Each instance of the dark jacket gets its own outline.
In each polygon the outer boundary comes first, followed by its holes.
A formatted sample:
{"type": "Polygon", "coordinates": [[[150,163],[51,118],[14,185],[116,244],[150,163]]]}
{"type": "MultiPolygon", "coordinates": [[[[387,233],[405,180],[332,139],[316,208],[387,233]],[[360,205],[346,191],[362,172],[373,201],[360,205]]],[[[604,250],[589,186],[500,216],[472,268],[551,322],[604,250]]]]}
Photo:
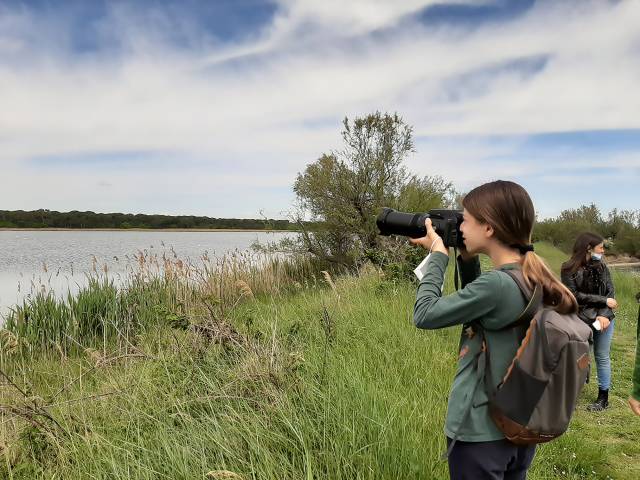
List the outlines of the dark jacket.
{"type": "Polygon", "coordinates": [[[607,298],[614,298],[614,288],[610,272],[606,264],[599,262],[589,262],[586,266],[580,267],[577,271],[573,273],[563,270],[561,275],[562,281],[574,295],[579,305],[579,309],[578,316],[586,323],[591,326],[597,316],[603,316],[611,320],[615,317],[613,310],[606,305],[607,298]],[[598,277],[596,282],[589,281],[595,273],[598,277]]]}

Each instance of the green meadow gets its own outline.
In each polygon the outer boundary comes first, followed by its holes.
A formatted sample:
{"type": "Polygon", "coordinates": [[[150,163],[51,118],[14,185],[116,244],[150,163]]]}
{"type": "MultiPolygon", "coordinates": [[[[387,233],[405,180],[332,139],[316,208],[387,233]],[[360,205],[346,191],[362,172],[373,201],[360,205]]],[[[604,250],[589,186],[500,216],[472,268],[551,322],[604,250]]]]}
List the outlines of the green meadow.
{"type": "MultiPolygon", "coordinates": [[[[17,307],[0,333],[0,478],[16,479],[442,479],[447,478],[443,426],[448,392],[455,370],[459,330],[418,331],[411,322],[416,283],[390,278],[372,266],[341,277],[320,272],[311,261],[273,259],[261,265],[238,256],[195,268],[173,259],[154,271],[154,259],[142,258],[124,288],[116,288],[106,277],[96,276],[80,294],[61,300],[42,294],[17,307]]],[[[558,440],[539,447],[529,479],[640,479],[640,418],[633,417],[626,403],[631,387],[638,305],[633,297],[640,288],[638,276],[614,272],[619,304],[613,350],[613,384],[610,410],[596,414],[584,410],[597,394],[594,375],[585,389],[568,433],[558,440]]],[[[557,271],[566,255],[548,244],[536,244],[536,250],[557,271]]],[[[448,293],[454,289],[450,270],[446,286],[448,293]]]]}

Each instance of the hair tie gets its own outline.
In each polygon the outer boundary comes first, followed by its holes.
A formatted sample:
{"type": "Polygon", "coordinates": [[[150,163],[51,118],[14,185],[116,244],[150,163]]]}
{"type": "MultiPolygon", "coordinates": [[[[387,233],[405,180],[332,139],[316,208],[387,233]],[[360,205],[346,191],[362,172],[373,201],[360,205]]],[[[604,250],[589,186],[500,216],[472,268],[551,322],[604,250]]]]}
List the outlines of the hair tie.
{"type": "Polygon", "coordinates": [[[534,252],[534,245],[532,244],[527,244],[523,245],[517,244],[512,244],[511,247],[517,249],[520,253],[524,255],[528,252],[534,252]]]}

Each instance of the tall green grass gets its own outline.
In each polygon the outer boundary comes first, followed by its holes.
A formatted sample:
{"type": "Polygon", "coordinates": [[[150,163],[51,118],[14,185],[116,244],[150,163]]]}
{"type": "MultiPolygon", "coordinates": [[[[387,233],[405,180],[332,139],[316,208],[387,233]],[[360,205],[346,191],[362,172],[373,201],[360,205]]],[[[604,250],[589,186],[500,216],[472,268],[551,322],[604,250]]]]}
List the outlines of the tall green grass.
{"type": "MultiPolygon", "coordinates": [[[[166,279],[137,283],[139,290],[117,291],[118,305],[138,305],[150,317],[137,320],[144,326],[125,339],[133,345],[125,349],[112,342],[100,350],[63,356],[56,348],[46,355],[31,352],[0,355],[0,364],[26,396],[7,385],[0,386],[0,478],[184,479],[203,478],[232,478],[230,471],[246,479],[447,479],[446,463],[439,459],[445,447],[443,427],[447,396],[456,365],[458,330],[417,331],[411,321],[416,284],[387,277],[370,266],[356,275],[334,278],[303,270],[309,278],[283,279],[279,289],[238,269],[233,280],[226,280],[227,296],[220,295],[220,284],[194,292],[194,284],[172,283],[173,293],[165,293],[166,279]],[[214,294],[225,299],[223,306],[207,296],[214,294]],[[18,412],[6,412],[9,404],[21,407],[18,412]],[[200,305],[203,294],[212,311],[200,305]],[[38,419],[46,428],[30,423],[38,419]]],[[[639,472],[638,424],[623,404],[629,385],[635,306],[631,299],[635,280],[622,275],[614,277],[620,294],[618,346],[614,351],[615,381],[611,410],[596,417],[583,409],[594,393],[592,383],[585,394],[570,430],[563,438],[540,448],[529,478],[638,478],[639,472]]],[[[92,318],[111,315],[97,299],[112,304],[108,289],[76,308],[92,318]]],[[[542,245],[536,251],[550,249],[549,262],[556,269],[562,254],[542,245]]],[[[453,290],[451,264],[445,289],[453,290]]]]}
{"type": "Polygon", "coordinates": [[[247,295],[271,295],[284,290],[296,290],[317,281],[318,267],[311,258],[303,257],[292,258],[260,257],[247,253],[237,252],[218,258],[210,258],[205,255],[198,264],[189,263],[176,258],[149,254],[146,250],[135,257],[135,266],[117,285],[107,271],[89,273],[86,283],[75,293],[61,297],[51,290],[39,289],[15,306],[7,316],[4,327],[17,338],[19,348],[35,353],[56,350],[64,352],[98,346],[134,336],[147,330],[169,323],[188,323],[188,318],[197,319],[213,309],[220,315],[247,295]]]}

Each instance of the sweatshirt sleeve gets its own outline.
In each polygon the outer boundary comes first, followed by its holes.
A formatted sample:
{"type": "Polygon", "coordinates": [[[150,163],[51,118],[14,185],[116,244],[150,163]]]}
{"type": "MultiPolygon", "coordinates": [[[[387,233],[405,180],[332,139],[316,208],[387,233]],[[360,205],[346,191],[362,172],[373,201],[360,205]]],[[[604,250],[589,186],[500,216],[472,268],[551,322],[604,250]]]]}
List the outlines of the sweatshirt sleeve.
{"type": "Polygon", "coordinates": [[[481,275],[458,291],[443,298],[441,288],[448,261],[448,256],[437,251],[432,256],[427,266],[426,272],[418,287],[413,319],[416,327],[426,329],[437,329],[470,322],[480,320],[495,308],[497,304],[501,281],[499,272],[493,271],[481,275]]]}

